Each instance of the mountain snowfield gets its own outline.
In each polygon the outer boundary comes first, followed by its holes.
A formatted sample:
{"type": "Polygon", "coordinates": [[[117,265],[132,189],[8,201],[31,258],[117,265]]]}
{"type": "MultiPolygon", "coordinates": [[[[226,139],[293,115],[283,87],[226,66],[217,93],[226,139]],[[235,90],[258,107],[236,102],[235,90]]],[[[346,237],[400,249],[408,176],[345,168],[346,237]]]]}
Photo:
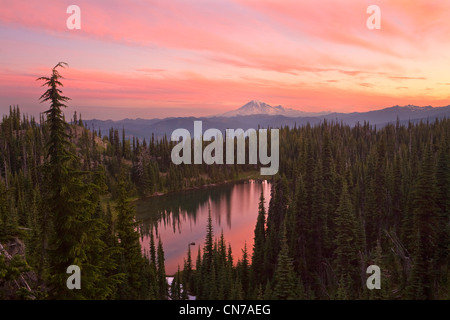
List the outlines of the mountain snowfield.
{"type": "Polygon", "coordinates": [[[216,116],[219,117],[233,117],[238,116],[261,115],[280,115],[288,117],[309,117],[326,115],[332,112],[306,112],[289,108],[285,108],[280,105],[274,107],[266,103],[259,100],[252,100],[241,107],[235,110],[230,111],[216,116]]]}

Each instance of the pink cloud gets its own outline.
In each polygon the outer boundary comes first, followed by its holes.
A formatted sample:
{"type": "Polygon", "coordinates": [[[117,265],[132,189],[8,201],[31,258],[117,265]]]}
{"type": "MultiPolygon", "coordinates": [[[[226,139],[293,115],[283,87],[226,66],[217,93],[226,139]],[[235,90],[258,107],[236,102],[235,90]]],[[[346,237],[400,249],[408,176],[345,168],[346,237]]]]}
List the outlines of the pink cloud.
{"type": "Polygon", "coordinates": [[[168,70],[163,69],[151,68],[138,68],[140,69],[136,69],[136,71],[147,73],[159,73],[167,71],[168,70]]]}
{"type": "MultiPolygon", "coordinates": [[[[21,55],[7,57],[12,69],[0,73],[1,94],[16,94],[35,99],[40,90],[33,78],[37,75],[47,74],[51,66],[41,67],[43,59],[27,53],[27,48],[37,48],[39,40],[31,39],[32,35],[38,34],[50,42],[77,40],[81,47],[61,48],[61,55],[77,61],[77,66],[64,70],[67,95],[73,98],[73,103],[145,106],[190,106],[195,105],[222,108],[236,107],[257,97],[270,103],[302,108],[306,110],[329,109],[352,110],[397,104],[415,99],[412,103],[438,103],[445,100],[442,96],[425,96],[419,88],[398,87],[400,80],[423,80],[424,86],[430,87],[436,83],[445,83],[440,74],[449,73],[448,67],[437,68],[431,63],[444,52],[450,28],[450,2],[429,0],[407,1],[378,1],[382,11],[382,30],[373,31],[366,29],[366,1],[283,1],[265,0],[203,1],[190,2],[184,1],[130,1],[125,5],[120,1],[76,1],[82,11],[82,31],[68,31],[66,25],[68,0],[50,1],[0,0],[0,25],[25,36],[17,50],[21,55]],[[106,49],[111,44],[145,53],[138,60],[132,55],[121,55],[106,49]],[[111,62],[111,69],[104,65],[96,68],[95,59],[103,62],[103,56],[111,62]],[[24,65],[33,65],[32,71],[26,70],[24,65]]],[[[42,52],[54,53],[59,47],[52,43],[52,47],[40,46],[42,52]]]]}
{"type": "MultiPolygon", "coordinates": [[[[101,72],[94,70],[81,70],[68,68],[61,72],[65,75],[63,93],[72,98],[70,105],[75,106],[84,106],[92,104],[113,106],[123,106],[132,101],[133,105],[137,107],[172,107],[195,106],[200,107],[207,105],[204,110],[209,112],[212,105],[219,112],[239,107],[247,101],[257,97],[271,103],[302,109],[306,111],[314,111],[325,106],[330,109],[344,111],[368,110],[376,106],[386,106],[404,103],[425,103],[426,99],[417,94],[412,97],[407,93],[403,96],[377,93],[370,90],[373,85],[369,83],[359,83],[363,88],[368,87],[369,90],[351,89],[344,89],[330,85],[326,87],[327,95],[322,95],[323,87],[301,84],[274,83],[270,80],[248,79],[241,81],[217,79],[209,79],[196,75],[173,77],[163,79],[143,76],[124,77],[121,73],[101,72]]],[[[24,75],[0,74],[0,86],[5,90],[15,90],[22,95],[28,96],[37,103],[37,99],[44,89],[39,87],[34,73],[24,75]]]]}
{"type": "MultiPolygon", "coordinates": [[[[253,9],[260,10],[269,15],[267,20],[245,12],[242,7],[232,3],[227,4],[211,3],[206,6],[198,3],[174,2],[155,2],[151,6],[138,2],[130,2],[125,8],[116,1],[109,1],[107,6],[103,3],[88,1],[79,1],[79,5],[82,9],[82,30],[77,33],[68,31],[65,27],[65,20],[68,16],[65,12],[67,2],[61,1],[56,3],[40,1],[39,5],[30,5],[29,1],[16,0],[13,5],[0,10],[0,17],[4,24],[17,25],[35,29],[42,29],[50,33],[65,37],[69,36],[94,38],[102,40],[142,46],[153,46],[187,50],[202,51],[214,53],[222,63],[283,72],[303,71],[301,65],[310,64],[312,59],[320,59],[321,54],[310,45],[308,51],[303,50],[301,42],[306,34],[330,41],[365,47],[374,50],[390,50],[344,31],[346,27],[352,27],[351,20],[340,10],[328,10],[321,5],[313,5],[309,2],[276,2],[263,2],[253,9]],[[323,19],[340,28],[324,28],[319,22],[323,19]],[[287,35],[278,27],[281,22],[286,29],[287,35]],[[324,14],[331,14],[331,18],[325,18],[324,14]],[[232,58],[223,58],[224,53],[232,58]],[[293,39],[289,34],[295,35],[293,39]]],[[[348,8],[347,14],[353,12],[348,8]]]]}
{"type": "Polygon", "coordinates": [[[397,80],[426,80],[426,78],[424,77],[416,77],[400,76],[389,76],[390,79],[397,80]]]}

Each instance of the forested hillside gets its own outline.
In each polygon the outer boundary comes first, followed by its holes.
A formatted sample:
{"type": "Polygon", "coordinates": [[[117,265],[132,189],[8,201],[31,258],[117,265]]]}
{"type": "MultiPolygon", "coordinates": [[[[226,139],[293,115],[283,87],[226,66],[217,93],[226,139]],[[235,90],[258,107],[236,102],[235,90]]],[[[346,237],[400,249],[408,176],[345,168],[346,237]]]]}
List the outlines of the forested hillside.
{"type": "Polygon", "coordinates": [[[151,236],[150,251],[142,253],[132,200],[141,197],[242,178],[255,172],[258,167],[247,165],[173,165],[170,158],[173,143],[167,139],[127,140],[125,131],[111,130],[107,133],[87,130],[76,114],[67,122],[62,111],[70,99],[63,96],[60,69],[65,64],[57,64],[49,77],[40,78],[44,88],[39,107],[44,111],[38,120],[22,114],[17,106],[11,107],[0,123],[0,299],[185,299],[188,293],[202,299],[449,299],[449,291],[450,137],[450,119],[404,125],[399,123],[378,129],[367,123],[354,126],[325,122],[319,125],[280,129],[280,172],[274,177],[271,199],[261,198],[259,217],[255,222],[254,247],[245,248],[242,258],[237,262],[223,236],[216,235],[209,222],[205,238],[194,263],[190,250],[170,289],[166,282],[163,247],[160,238],[151,236]],[[79,265],[83,275],[82,290],[67,290],[68,265],[79,265]],[[382,269],[381,290],[368,290],[366,268],[374,263],[382,269]],[[269,203],[268,213],[263,207],[264,200],[269,203]]]}
{"type": "Polygon", "coordinates": [[[449,299],[449,258],[450,166],[449,158],[450,120],[438,121],[413,125],[389,125],[378,131],[366,123],[353,128],[340,124],[324,124],[313,127],[307,126],[294,129],[283,128],[280,133],[280,175],[275,178],[270,199],[261,199],[260,212],[255,226],[254,247],[232,268],[232,256],[225,253],[225,241],[221,236],[211,247],[211,230],[207,230],[205,245],[193,273],[189,255],[183,272],[190,290],[200,298],[303,299],[449,299]],[[370,290],[366,288],[367,267],[374,264],[381,268],[381,290],[370,290]],[[269,208],[266,214],[263,203],[269,200],[269,208]]]}
{"type": "Polygon", "coordinates": [[[152,244],[158,248],[142,256],[134,209],[131,201],[135,198],[196,187],[240,178],[241,173],[256,168],[244,166],[210,166],[206,165],[176,166],[169,160],[173,143],[166,138],[155,140],[152,136],[149,141],[136,139],[126,140],[124,130],[121,137],[117,129],[105,133],[88,131],[76,114],[67,122],[62,111],[70,99],[62,95],[62,78],[58,70],[65,65],[61,63],[54,68],[50,77],[41,78],[45,88],[41,100],[42,115],[37,119],[21,114],[19,106],[10,107],[9,114],[3,115],[0,127],[0,299],[31,298],[130,299],[167,298],[162,243],[152,244]],[[66,268],[70,265],[78,265],[83,275],[83,290],[68,290],[66,286],[66,268]]]}

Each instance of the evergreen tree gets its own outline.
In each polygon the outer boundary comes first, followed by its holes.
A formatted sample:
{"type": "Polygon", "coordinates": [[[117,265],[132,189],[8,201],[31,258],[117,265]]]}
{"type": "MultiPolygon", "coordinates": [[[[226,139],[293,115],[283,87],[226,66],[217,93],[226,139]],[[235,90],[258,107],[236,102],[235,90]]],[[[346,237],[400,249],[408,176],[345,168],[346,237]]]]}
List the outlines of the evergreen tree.
{"type": "MultiPolygon", "coordinates": [[[[450,255],[449,256],[450,244],[450,170],[450,149],[445,137],[443,137],[440,145],[436,170],[436,203],[439,209],[438,223],[440,227],[438,233],[438,251],[437,264],[441,268],[448,264],[450,255]]],[[[447,279],[445,275],[443,279],[447,279]]]]}
{"type": "Polygon", "coordinates": [[[45,112],[50,133],[50,138],[47,145],[49,162],[47,168],[47,181],[48,189],[45,196],[45,202],[48,207],[43,218],[43,251],[47,251],[47,240],[50,236],[50,221],[53,221],[54,234],[51,240],[51,253],[49,258],[50,272],[50,281],[52,288],[52,293],[57,297],[74,298],[74,291],[68,291],[65,282],[67,267],[74,264],[79,265],[81,261],[83,253],[77,254],[80,250],[79,244],[80,236],[79,227],[76,223],[78,213],[74,210],[73,205],[69,205],[69,201],[74,200],[72,190],[68,190],[67,182],[72,182],[71,187],[75,186],[80,182],[76,180],[73,169],[69,167],[69,161],[76,157],[70,151],[69,137],[66,132],[66,124],[63,118],[62,108],[68,107],[64,104],[71,99],[61,95],[62,91],[58,88],[63,86],[59,79],[63,79],[57,68],[67,66],[67,64],[60,61],[53,69],[51,77],[41,77],[37,79],[45,81],[43,85],[49,87],[40,98],[41,102],[50,102],[50,108],[45,112]]]}
{"type": "Polygon", "coordinates": [[[201,252],[200,247],[199,245],[197,255],[195,273],[195,290],[194,292],[198,300],[203,298],[203,277],[202,279],[203,273],[202,267],[201,252]]]}
{"type": "Polygon", "coordinates": [[[203,252],[202,271],[206,274],[210,274],[213,262],[214,251],[213,250],[213,245],[214,239],[212,222],[210,209],[209,207],[207,225],[207,230],[203,252]]]}
{"type": "Polygon", "coordinates": [[[414,231],[415,229],[413,248],[413,264],[412,277],[409,288],[410,298],[419,299],[434,299],[436,290],[435,286],[437,274],[438,245],[439,229],[439,210],[436,199],[437,194],[435,173],[433,169],[433,157],[429,146],[427,146],[421,168],[414,191],[414,200],[413,204],[414,210],[414,231]]]}
{"type": "Polygon", "coordinates": [[[139,238],[139,234],[136,230],[136,224],[134,220],[135,214],[134,209],[130,202],[124,181],[119,181],[119,193],[116,202],[117,221],[116,225],[116,229],[122,253],[120,258],[119,269],[122,272],[126,274],[126,279],[119,287],[118,293],[120,299],[137,299],[141,288],[140,270],[143,266],[143,259],[141,253],[139,238]]]}
{"type": "Polygon", "coordinates": [[[152,265],[156,267],[156,250],[154,238],[153,231],[153,227],[150,232],[150,237],[149,235],[150,241],[150,261],[152,265]]]}
{"type": "Polygon", "coordinates": [[[276,261],[280,248],[280,232],[286,215],[289,202],[289,189],[286,177],[284,177],[276,181],[274,192],[271,200],[269,204],[269,208],[267,220],[267,228],[266,232],[267,236],[266,240],[265,259],[266,274],[271,278],[273,274],[276,265],[276,261]]]}
{"type": "Polygon", "coordinates": [[[165,261],[163,248],[161,239],[160,237],[158,241],[157,258],[157,280],[159,291],[159,299],[166,299],[168,294],[168,289],[166,277],[165,267],[164,263],[165,261]]]}
{"type": "Polygon", "coordinates": [[[188,245],[187,257],[184,261],[184,265],[182,277],[183,289],[183,293],[187,295],[193,288],[193,270],[191,254],[190,245],[188,245]]]}
{"type": "Polygon", "coordinates": [[[47,237],[50,237],[49,246],[49,267],[48,274],[51,291],[49,296],[60,299],[84,298],[96,296],[100,298],[110,296],[117,279],[109,278],[110,282],[102,276],[102,272],[114,269],[114,264],[107,253],[105,244],[99,239],[91,236],[96,233],[102,233],[104,229],[100,221],[95,218],[96,203],[92,196],[99,192],[95,184],[86,184],[83,180],[84,173],[76,169],[79,162],[77,157],[71,150],[72,146],[66,131],[69,125],[65,122],[62,108],[67,107],[64,103],[71,99],[62,95],[59,68],[68,65],[62,62],[53,67],[51,76],[38,78],[38,80],[44,80],[43,86],[48,86],[47,90],[40,98],[41,102],[50,102],[50,108],[46,112],[50,136],[47,144],[49,161],[46,167],[46,187],[43,199],[50,215],[44,215],[43,229],[44,251],[47,237]],[[75,290],[68,290],[66,284],[67,275],[66,270],[71,265],[79,266],[83,275],[83,291],[75,290]]]}
{"type": "Polygon", "coordinates": [[[361,269],[359,265],[359,258],[361,239],[359,239],[358,226],[356,218],[350,198],[346,181],[344,180],[342,188],[339,206],[336,212],[336,219],[335,224],[337,229],[335,241],[336,249],[336,257],[335,261],[336,269],[336,274],[340,279],[340,287],[348,298],[354,297],[358,293],[357,288],[361,287],[358,281],[359,272],[361,269]]]}
{"type": "Polygon", "coordinates": [[[243,253],[242,260],[240,264],[239,273],[239,277],[241,282],[243,294],[243,299],[246,299],[248,296],[250,288],[250,269],[249,265],[247,247],[245,242],[243,251],[241,252],[243,253]]]}
{"type": "Polygon", "coordinates": [[[308,213],[307,205],[306,192],[301,174],[297,179],[297,182],[295,190],[295,195],[293,202],[291,213],[293,215],[292,219],[289,219],[287,226],[290,253],[293,257],[294,266],[300,274],[302,278],[306,280],[309,276],[308,267],[309,262],[306,255],[310,249],[310,243],[315,240],[309,236],[311,231],[311,219],[308,213]]]}
{"type": "Polygon", "coordinates": [[[181,300],[182,298],[181,290],[182,292],[181,286],[181,282],[180,269],[178,265],[178,269],[176,273],[175,274],[170,287],[170,296],[171,300],[181,300]]]}
{"type": "Polygon", "coordinates": [[[252,261],[252,267],[254,282],[254,284],[259,284],[264,283],[264,260],[265,238],[265,216],[264,195],[262,190],[261,192],[258,213],[257,221],[254,233],[254,239],[252,261]]]}
{"type": "Polygon", "coordinates": [[[289,250],[287,242],[286,229],[285,225],[283,226],[281,237],[281,249],[279,253],[278,258],[277,266],[275,270],[274,279],[274,283],[273,298],[282,300],[291,299],[296,299],[296,294],[295,290],[296,288],[296,277],[294,272],[293,263],[292,259],[289,256],[289,250]]]}

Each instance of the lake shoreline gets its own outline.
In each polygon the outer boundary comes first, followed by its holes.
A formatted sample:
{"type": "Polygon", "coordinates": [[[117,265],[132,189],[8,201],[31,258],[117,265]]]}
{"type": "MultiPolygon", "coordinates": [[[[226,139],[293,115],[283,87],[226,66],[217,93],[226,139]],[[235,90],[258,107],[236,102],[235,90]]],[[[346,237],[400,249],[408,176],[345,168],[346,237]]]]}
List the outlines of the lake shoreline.
{"type": "Polygon", "coordinates": [[[144,200],[156,197],[184,192],[189,191],[205,189],[212,187],[220,186],[230,184],[248,181],[253,180],[260,182],[270,180],[267,178],[255,178],[251,176],[247,176],[247,177],[234,180],[226,180],[221,182],[191,187],[179,190],[166,192],[156,192],[151,195],[145,197],[137,200],[144,200]]]}
{"type": "Polygon", "coordinates": [[[170,193],[163,197],[158,196],[150,197],[136,203],[136,220],[139,224],[136,228],[140,234],[141,248],[143,252],[150,252],[150,236],[152,232],[163,245],[166,276],[173,276],[178,271],[178,266],[182,267],[187,256],[187,248],[191,248],[191,260],[196,262],[197,254],[197,247],[202,247],[205,240],[207,229],[208,216],[211,216],[212,228],[215,238],[219,239],[222,234],[226,243],[232,247],[234,259],[242,259],[242,249],[252,247],[255,226],[258,214],[261,192],[265,197],[264,205],[267,211],[270,200],[272,180],[258,179],[241,175],[241,179],[213,184],[209,184],[182,192],[170,193]]]}

